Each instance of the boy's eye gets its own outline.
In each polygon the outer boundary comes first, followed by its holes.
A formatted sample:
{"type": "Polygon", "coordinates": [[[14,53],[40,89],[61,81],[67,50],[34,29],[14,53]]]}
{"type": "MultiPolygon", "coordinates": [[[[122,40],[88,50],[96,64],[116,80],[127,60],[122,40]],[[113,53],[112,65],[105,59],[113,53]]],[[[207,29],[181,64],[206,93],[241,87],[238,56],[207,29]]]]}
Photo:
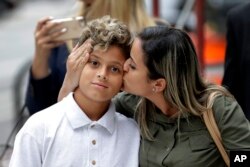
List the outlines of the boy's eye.
{"type": "Polygon", "coordinates": [[[121,70],[119,68],[115,67],[111,67],[111,71],[115,73],[119,73],[121,70]]]}
{"type": "Polygon", "coordinates": [[[91,62],[90,60],[90,64],[93,66],[98,66],[99,64],[99,62],[97,61],[92,60],[91,62]]]}

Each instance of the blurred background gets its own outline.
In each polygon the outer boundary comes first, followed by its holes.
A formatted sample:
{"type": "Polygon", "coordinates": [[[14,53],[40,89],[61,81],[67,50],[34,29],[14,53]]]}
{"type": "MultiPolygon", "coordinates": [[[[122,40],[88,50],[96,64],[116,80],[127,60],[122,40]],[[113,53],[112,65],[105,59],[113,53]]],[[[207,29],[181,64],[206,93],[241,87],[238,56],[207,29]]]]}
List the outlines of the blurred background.
{"type": "MultiPolygon", "coordinates": [[[[8,166],[8,158],[10,153],[5,152],[6,144],[11,147],[13,143],[14,136],[10,138],[11,133],[19,118],[27,117],[29,115],[24,113],[22,117],[20,117],[20,111],[22,107],[30,62],[33,56],[34,48],[34,38],[33,33],[37,22],[41,17],[48,16],[52,16],[57,18],[68,17],[74,15],[76,0],[0,0],[0,155],[6,154],[0,162],[0,167],[8,166]]],[[[146,0],[147,11],[153,16],[159,17],[167,21],[172,25],[185,30],[190,34],[195,44],[204,76],[207,80],[220,84],[223,73],[224,58],[226,45],[225,36],[226,30],[225,26],[227,12],[230,8],[250,0],[146,0]]]]}

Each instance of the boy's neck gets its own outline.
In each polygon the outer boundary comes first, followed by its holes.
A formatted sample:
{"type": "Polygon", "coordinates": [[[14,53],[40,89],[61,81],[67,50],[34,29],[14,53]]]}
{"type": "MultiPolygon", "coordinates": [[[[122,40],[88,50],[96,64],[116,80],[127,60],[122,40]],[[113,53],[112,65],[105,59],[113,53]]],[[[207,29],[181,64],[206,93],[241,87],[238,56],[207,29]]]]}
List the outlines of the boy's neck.
{"type": "Polygon", "coordinates": [[[97,102],[87,98],[78,92],[74,92],[73,96],[76,102],[82,110],[88,117],[90,119],[93,121],[96,121],[100,119],[107,111],[109,107],[110,103],[110,101],[102,102],[97,102]]]}

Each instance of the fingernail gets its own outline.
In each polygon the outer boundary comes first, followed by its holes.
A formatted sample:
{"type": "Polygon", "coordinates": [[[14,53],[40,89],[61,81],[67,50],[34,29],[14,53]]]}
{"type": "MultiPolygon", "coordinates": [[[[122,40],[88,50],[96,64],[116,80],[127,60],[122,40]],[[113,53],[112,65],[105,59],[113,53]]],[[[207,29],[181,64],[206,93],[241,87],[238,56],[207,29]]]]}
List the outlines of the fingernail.
{"type": "Polygon", "coordinates": [[[52,20],[53,19],[55,18],[52,16],[47,17],[52,20]]]}
{"type": "Polygon", "coordinates": [[[62,30],[61,28],[61,32],[66,32],[67,30],[67,28],[63,28],[62,30]]]}

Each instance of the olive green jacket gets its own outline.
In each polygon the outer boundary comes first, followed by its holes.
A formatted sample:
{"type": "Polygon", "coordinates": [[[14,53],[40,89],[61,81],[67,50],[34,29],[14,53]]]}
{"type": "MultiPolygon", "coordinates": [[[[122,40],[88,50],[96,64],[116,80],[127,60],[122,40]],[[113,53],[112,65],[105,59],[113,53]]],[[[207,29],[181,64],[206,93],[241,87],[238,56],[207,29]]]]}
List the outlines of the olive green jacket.
{"type": "MultiPolygon", "coordinates": [[[[148,124],[150,131],[155,140],[151,141],[141,138],[140,155],[140,167],[158,167],[162,166],[175,167],[219,167],[226,166],[202,119],[196,116],[189,116],[189,119],[183,118],[180,119],[179,129],[178,131],[177,119],[171,119],[162,114],[163,113],[159,111],[155,113],[155,117],[150,118],[148,124]]],[[[214,116],[221,134],[225,148],[228,152],[231,150],[250,150],[250,123],[246,118],[237,102],[227,97],[221,96],[216,99],[213,108],[214,116]]],[[[133,117],[135,111],[135,107],[139,98],[129,94],[121,93],[114,98],[116,105],[117,111],[122,113],[128,116],[133,117]]]]}

